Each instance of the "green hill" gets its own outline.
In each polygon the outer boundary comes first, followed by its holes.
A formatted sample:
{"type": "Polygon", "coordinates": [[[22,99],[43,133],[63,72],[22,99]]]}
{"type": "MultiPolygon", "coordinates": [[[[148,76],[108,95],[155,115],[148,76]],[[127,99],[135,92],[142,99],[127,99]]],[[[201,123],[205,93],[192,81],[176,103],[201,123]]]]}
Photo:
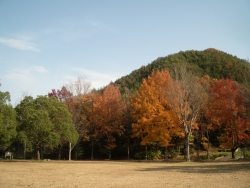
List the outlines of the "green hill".
{"type": "Polygon", "coordinates": [[[203,51],[199,51],[191,50],[185,52],[181,51],[178,53],[169,55],[165,57],[161,57],[155,60],[151,63],[146,66],[143,66],[139,69],[135,70],[128,75],[122,77],[115,81],[114,84],[119,86],[121,93],[124,93],[127,88],[132,92],[136,91],[141,83],[143,78],[147,78],[153,70],[158,70],[167,69],[171,72],[172,69],[177,65],[181,63],[187,63],[187,65],[197,76],[201,76],[208,75],[212,78],[220,79],[223,78],[230,78],[248,87],[250,86],[250,63],[246,60],[240,59],[235,56],[226,53],[212,48],[210,48],[203,51]]]}

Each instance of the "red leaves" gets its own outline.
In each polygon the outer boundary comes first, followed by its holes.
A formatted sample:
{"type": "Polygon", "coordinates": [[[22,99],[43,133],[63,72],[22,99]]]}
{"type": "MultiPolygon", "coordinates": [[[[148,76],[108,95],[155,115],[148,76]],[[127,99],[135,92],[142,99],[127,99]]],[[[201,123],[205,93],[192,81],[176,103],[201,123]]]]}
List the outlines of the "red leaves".
{"type": "Polygon", "coordinates": [[[48,93],[48,97],[52,97],[53,96],[55,97],[61,102],[65,101],[73,97],[73,94],[69,91],[67,90],[65,86],[63,86],[61,90],[57,89],[57,91],[54,89],[53,88],[51,93],[48,93]]]}
{"type": "Polygon", "coordinates": [[[211,89],[212,101],[208,106],[208,109],[206,114],[210,119],[212,123],[219,125],[223,129],[224,133],[220,138],[222,146],[227,147],[233,148],[238,147],[245,142],[246,139],[249,139],[249,135],[245,133],[249,128],[249,123],[245,121],[242,117],[244,116],[245,108],[245,102],[244,98],[241,94],[239,84],[229,79],[223,79],[216,82],[211,89]]]}
{"type": "Polygon", "coordinates": [[[123,132],[123,128],[121,127],[122,121],[122,116],[124,111],[123,109],[125,105],[121,100],[121,95],[117,87],[114,86],[110,84],[106,88],[102,94],[97,94],[94,99],[93,102],[93,109],[91,121],[91,127],[93,135],[91,135],[95,138],[102,138],[106,140],[106,143],[107,149],[112,149],[115,147],[114,140],[115,142],[114,134],[116,134],[121,135],[123,132]]]}

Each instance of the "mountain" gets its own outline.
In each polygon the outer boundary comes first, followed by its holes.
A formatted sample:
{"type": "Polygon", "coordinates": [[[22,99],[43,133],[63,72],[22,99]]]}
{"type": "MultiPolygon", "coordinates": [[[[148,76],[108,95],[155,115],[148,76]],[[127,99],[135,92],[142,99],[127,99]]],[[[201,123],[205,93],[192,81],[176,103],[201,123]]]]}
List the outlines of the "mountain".
{"type": "Polygon", "coordinates": [[[136,70],[135,70],[128,75],[122,77],[118,79],[113,83],[118,86],[119,86],[121,93],[125,93],[127,89],[128,90],[133,93],[137,90],[142,81],[143,78],[147,78],[153,70],[160,70],[167,69],[171,72],[175,66],[181,63],[186,63],[189,68],[198,76],[201,77],[208,74],[212,78],[220,79],[223,78],[230,78],[250,88],[250,65],[248,61],[226,53],[222,51],[212,48],[208,48],[207,50],[201,51],[190,50],[185,52],[181,51],[179,53],[173,54],[163,57],[158,58],[151,63],[136,70]]]}

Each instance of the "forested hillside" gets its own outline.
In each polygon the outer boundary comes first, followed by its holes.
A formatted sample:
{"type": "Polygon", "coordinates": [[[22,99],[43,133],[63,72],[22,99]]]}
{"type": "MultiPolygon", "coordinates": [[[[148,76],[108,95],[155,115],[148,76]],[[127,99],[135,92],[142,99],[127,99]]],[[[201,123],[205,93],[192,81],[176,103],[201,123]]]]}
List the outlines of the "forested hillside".
{"type": "Polygon", "coordinates": [[[65,84],[62,88],[49,90],[47,96],[39,96],[35,98],[26,95],[14,109],[10,103],[10,92],[0,92],[0,155],[6,159],[4,151],[13,152],[15,158],[26,159],[36,158],[39,160],[44,158],[59,159],[124,159],[173,159],[183,154],[185,161],[190,161],[196,152],[196,158],[200,160],[200,153],[208,159],[213,158],[210,151],[225,150],[230,150],[234,160],[238,147],[244,154],[244,158],[250,157],[246,150],[250,147],[250,69],[249,62],[236,57],[214,49],[208,49],[204,51],[186,51],[160,58],[147,65],[140,68],[99,90],[91,90],[91,84],[85,77],[78,77],[76,81],[65,84]]]}
{"type": "Polygon", "coordinates": [[[240,59],[235,56],[226,53],[212,48],[210,48],[203,51],[190,50],[185,52],[181,51],[178,53],[169,55],[165,57],[160,57],[151,63],[146,66],[142,66],[141,68],[134,71],[128,75],[124,76],[114,82],[119,86],[121,93],[125,93],[125,88],[129,89],[132,92],[136,91],[141,83],[143,78],[147,78],[151,74],[153,70],[159,70],[168,69],[171,73],[173,68],[178,64],[182,63],[186,63],[189,68],[197,75],[201,77],[201,76],[208,75],[212,78],[220,79],[225,78],[230,78],[248,87],[250,86],[250,78],[249,69],[250,71],[249,62],[246,60],[240,59]]]}

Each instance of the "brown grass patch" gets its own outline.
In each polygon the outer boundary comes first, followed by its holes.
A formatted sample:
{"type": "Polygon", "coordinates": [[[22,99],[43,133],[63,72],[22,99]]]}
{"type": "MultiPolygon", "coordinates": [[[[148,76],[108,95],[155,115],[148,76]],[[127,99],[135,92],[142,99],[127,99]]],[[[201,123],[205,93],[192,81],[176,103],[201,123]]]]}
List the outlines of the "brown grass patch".
{"type": "Polygon", "coordinates": [[[145,188],[170,187],[227,187],[234,187],[241,188],[250,186],[250,161],[212,162],[155,162],[135,162],[113,161],[44,161],[38,162],[34,161],[22,162],[2,162],[0,164],[0,188],[29,187],[63,187],[106,188],[126,188],[141,187],[145,188]]]}

